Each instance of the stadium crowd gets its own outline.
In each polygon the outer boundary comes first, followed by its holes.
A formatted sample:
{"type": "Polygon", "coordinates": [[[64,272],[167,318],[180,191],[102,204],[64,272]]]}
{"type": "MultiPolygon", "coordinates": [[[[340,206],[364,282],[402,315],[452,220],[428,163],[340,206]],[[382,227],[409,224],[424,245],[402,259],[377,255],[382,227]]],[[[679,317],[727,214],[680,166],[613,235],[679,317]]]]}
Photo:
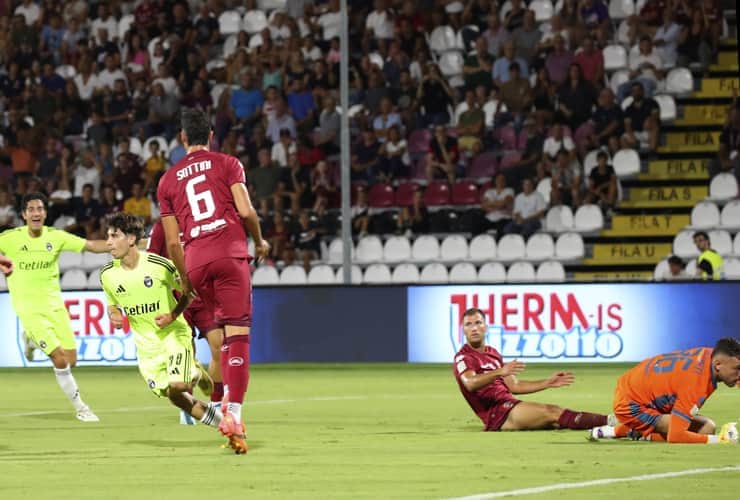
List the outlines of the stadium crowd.
{"type": "MultiPolygon", "coordinates": [[[[215,134],[213,149],[239,157],[247,173],[249,190],[273,249],[273,259],[291,262],[298,254],[306,264],[318,256],[321,238],[338,231],[340,114],[338,110],[339,56],[339,0],[231,1],[227,0],[51,1],[0,2],[0,108],[0,230],[20,223],[18,205],[24,193],[43,190],[50,197],[49,223],[90,239],[102,236],[103,216],[120,210],[157,220],[157,178],[186,154],[178,139],[178,112],[184,107],[197,107],[210,113],[215,134]]],[[[539,1],[450,0],[349,0],[352,212],[356,234],[459,231],[534,234],[540,227],[547,205],[597,203],[607,212],[618,202],[618,181],[609,160],[620,148],[656,149],[660,135],[659,105],[651,98],[670,67],[699,61],[695,70],[705,71],[719,45],[721,12],[717,0],[647,0],[636,14],[618,23],[610,19],[608,5],[600,0],[559,1],[547,22],[538,22],[539,1]],[[629,75],[625,82],[613,89],[605,79],[603,48],[616,41],[629,49],[629,75]],[[596,167],[586,175],[583,162],[590,151],[601,148],[596,167]],[[430,206],[457,206],[458,211],[430,210],[430,206]],[[547,177],[551,188],[540,188],[547,177]]],[[[736,112],[728,122],[730,148],[738,149],[736,112]]],[[[729,170],[738,160],[722,149],[718,168],[729,170]]]]}

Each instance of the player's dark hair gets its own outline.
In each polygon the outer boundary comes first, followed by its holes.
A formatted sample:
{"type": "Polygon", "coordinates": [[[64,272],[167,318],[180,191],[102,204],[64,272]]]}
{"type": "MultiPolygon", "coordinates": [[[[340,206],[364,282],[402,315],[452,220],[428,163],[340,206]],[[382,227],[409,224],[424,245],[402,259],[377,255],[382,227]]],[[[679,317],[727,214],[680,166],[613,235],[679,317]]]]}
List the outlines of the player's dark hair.
{"type": "Polygon", "coordinates": [[[693,234],[693,239],[694,239],[701,236],[702,237],[708,241],[710,241],[708,234],[704,231],[698,231],[693,234]]]}
{"type": "Polygon", "coordinates": [[[24,195],[23,197],[21,206],[23,211],[26,211],[28,203],[35,200],[40,200],[43,204],[44,210],[48,210],[48,198],[43,193],[39,192],[31,192],[24,195]]]}
{"type": "Polygon", "coordinates": [[[209,137],[211,129],[208,119],[205,113],[200,110],[192,108],[187,108],[182,110],[181,115],[181,125],[187,137],[188,146],[207,146],[209,142],[209,137]]]}
{"type": "Polygon", "coordinates": [[[740,357],[740,339],[730,337],[726,337],[719,340],[716,344],[712,353],[712,358],[718,354],[724,354],[730,357],[740,357]]]}
{"type": "Polygon", "coordinates": [[[477,308],[473,307],[475,308],[470,308],[464,311],[463,315],[463,319],[464,318],[478,314],[485,320],[485,314],[481,309],[477,308]]]}
{"type": "Polygon", "coordinates": [[[679,257],[675,255],[671,255],[668,259],[668,263],[680,266],[682,269],[685,268],[685,264],[683,260],[679,257]]]}
{"type": "Polygon", "coordinates": [[[136,242],[137,244],[144,234],[144,224],[142,219],[138,216],[122,212],[118,212],[111,215],[107,218],[107,224],[109,229],[118,230],[127,235],[132,235],[136,237],[136,242]]]}

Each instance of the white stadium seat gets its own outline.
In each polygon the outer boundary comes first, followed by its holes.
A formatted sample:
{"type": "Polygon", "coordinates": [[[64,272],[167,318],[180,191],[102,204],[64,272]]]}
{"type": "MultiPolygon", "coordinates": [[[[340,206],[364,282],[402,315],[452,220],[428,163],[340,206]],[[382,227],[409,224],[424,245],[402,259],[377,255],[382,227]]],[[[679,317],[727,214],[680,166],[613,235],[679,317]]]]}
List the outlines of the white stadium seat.
{"type": "MultiPolygon", "coordinates": [[[[604,150],[600,149],[594,149],[589,152],[585,157],[583,166],[584,170],[584,178],[588,179],[590,174],[593,169],[597,167],[598,163],[598,154],[604,150]]],[[[608,157],[607,164],[611,164],[611,158],[608,152],[606,152],[608,157]]]]}
{"type": "Polygon", "coordinates": [[[554,10],[552,2],[549,0],[533,0],[528,7],[530,10],[534,11],[535,15],[535,19],[537,23],[549,21],[553,14],[554,10]]]}
{"type": "Polygon", "coordinates": [[[432,31],[429,40],[429,46],[432,51],[439,54],[456,48],[456,36],[452,27],[448,26],[439,26],[432,31]]]}
{"type": "Polygon", "coordinates": [[[356,260],[360,263],[380,262],[383,258],[383,245],[379,237],[374,235],[366,236],[359,240],[356,249],[356,260]]]}
{"type": "Polygon", "coordinates": [[[65,79],[70,79],[76,76],[77,72],[74,66],[69,64],[65,65],[58,66],[55,70],[55,74],[56,73],[60,76],[65,79]]]}
{"type": "Polygon", "coordinates": [[[279,10],[283,11],[286,7],[286,0],[258,0],[257,4],[259,9],[265,11],[274,11],[279,10]]]}
{"type": "Polygon", "coordinates": [[[608,5],[609,19],[615,20],[624,19],[635,14],[635,6],[633,0],[609,0],[608,5]]]}
{"type": "Polygon", "coordinates": [[[63,273],[60,283],[62,290],[84,290],[87,286],[87,275],[82,269],[71,269],[63,273]]]}
{"type": "Polygon", "coordinates": [[[449,276],[449,283],[473,283],[477,282],[478,274],[477,270],[473,264],[469,262],[459,262],[450,269],[449,276]]]}
{"type": "MultiPolygon", "coordinates": [[[[334,238],[331,242],[328,248],[328,260],[327,258],[329,264],[343,264],[343,242],[341,238],[334,238]]],[[[354,248],[350,242],[351,253],[353,257],[355,253],[354,248]]]]}
{"type": "Polygon", "coordinates": [[[627,66],[627,53],[624,47],[620,45],[608,45],[603,49],[604,67],[605,71],[613,71],[626,68],[627,66]]]}
{"type": "Polygon", "coordinates": [[[491,235],[485,234],[481,234],[474,237],[471,241],[469,247],[469,259],[474,262],[489,261],[497,257],[497,247],[495,239],[491,235]]]}
{"type": "Polygon", "coordinates": [[[364,274],[363,282],[367,284],[386,284],[391,282],[391,272],[389,267],[385,264],[376,263],[378,264],[373,264],[367,267],[364,274]]]}
{"type": "Polygon", "coordinates": [[[498,283],[506,281],[506,270],[502,263],[496,262],[487,262],[478,270],[478,283],[498,283]]]}
{"type": "Polygon", "coordinates": [[[629,76],[629,72],[626,70],[618,70],[613,73],[609,79],[609,87],[616,95],[620,86],[630,80],[629,76]]]}
{"type": "Polygon", "coordinates": [[[100,269],[95,269],[90,272],[87,278],[86,288],[90,290],[97,290],[101,289],[100,276],[100,269]]]}
{"type": "Polygon", "coordinates": [[[230,11],[225,11],[218,17],[219,27],[219,32],[223,35],[237,34],[241,29],[242,20],[240,14],[236,11],[228,10],[230,11]]]}
{"type": "Polygon", "coordinates": [[[601,209],[598,205],[592,204],[587,204],[579,207],[575,214],[574,230],[580,232],[590,232],[600,230],[604,227],[604,221],[601,209]]]}
{"type": "Polygon", "coordinates": [[[673,253],[679,257],[684,259],[691,258],[698,256],[699,252],[694,242],[693,237],[694,231],[687,231],[685,230],[678,233],[675,237],[673,243],[673,253]]]}
{"type": "Polygon", "coordinates": [[[429,235],[422,235],[415,240],[412,246],[412,257],[415,262],[425,262],[434,261],[439,258],[439,243],[436,237],[429,235]]]}
{"type": "Polygon", "coordinates": [[[525,282],[532,282],[536,280],[536,273],[533,265],[528,262],[516,262],[511,265],[507,271],[506,281],[510,283],[525,282]]]}
{"type": "Polygon", "coordinates": [[[526,245],[522,236],[518,234],[507,234],[501,238],[498,244],[498,259],[504,261],[512,261],[524,258],[526,254],[526,245]]]}
{"type": "Polygon", "coordinates": [[[411,255],[411,245],[408,239],[404,236],[391,236],[385,243],[383,250],[383,260],[390,263],[410,261],[411,255]]]}
{"type": "Polygon", "coordinates": [[[545,229],[549,232],[559,233],[573,230],[574,224],[574,216],[571,207],[566,205],[559,205],[550,208],[547,212],[545,222],[545,229]]]}
{"type": "Polygon", "coordinates": [[[733,244],[733,254],[736,256],[740,256],[740,233],[737,233],[734,239],[733,244]]]}
{"type": "Polygon", "coordinates": [[[583,240],[580,234],[576,233],[564,233],[557,238],[555,249],[555,255],[558,260],[574,260],[583,258],[585,254],[585,249],[583,240]]]}
{"type": "MultiPolygon", "coordinates": [[[[133,14],[128,14],[123,16],[122,16],[118,23],[117,29],[119,38],[122,43],[125,38],[125,35],[129,30],[132,24],[134,23],[135,17],[133,14]]],[[[110,34],[112,39],[114,34],[110,34]]]]}
{"type": "Polygon", "coordinates": [[[551,182],[552,182],[550,177],[545,177],[539,181],[536,187],[536,191],[542,195],[545,200],[546,204],[550,204],[551,190],[552,190],[551,186],[551,182]]]}
{"type": "Polygon", "coordinates": [[[331,266],[325,264],[321,264],[311,268],[308,274],[307,283],[312,285],[325,284],[335,284],[335,274],[331,266]]]}
{"type": "Polygon", "coordinates": [[[668,259],[662,259],[656,266],[654,270],[653,279],[656,281],[663,281],[666,279],[666,275],[670,272],[669,271],[668,259]]]}
{"type": "Polygon", "coordinates": [[[724,259],[723,266],[724,278],[730,280],[740,280],[740,259],[734,258],[724,259]]]}
{"type": "Polygon", "coordinates": [[[713,248],[718,253],[723,256],[731,255],[733,252],[733,243],[729,231],[721,230],[713,230],[708,233],[710,240],[712,250],[713,248]]]}
{"type": "Polygon", "coordinates": [[[706,201],[701,201],[695,205],[691,212],[691,227],[696,228],[709,229],[720,225],[720,212],[716,204],[706,201]]]}
{"type": "Polygon", "coordinates": [[[546,233],[535,233],[527,240],[525,252],[526,259],[534,261],[543,261],[554,257],[555,253],[555,245],[552,236],[546,233]]]}
{"type": "Polygon", "coordinates": [[[638,152],[632,149],[622,149],[616,153],[613,159],[613,165],[616,175],[621,178],[624,177],[633,176],[640,173],[640,160],[638,152]]]}
{"type": "Polygon", "coordinates": [[[82,268],[82,254],[77,252],[72,252],[64,251],[60,253],[58,263],[60,272],[63,273],[68,270],[76,268],[82,268]]]}
{"type": "Polygon", "coordinates": [[[726,228],[740,228],[740,200],[730,200],[723,208],[721,213],[720,222],[721,227],[726,228]]]}
{"type": "Polygon", "coordinates": [[[670,70],[666,78],[666,92],[673,94],[686,94],[692,92],[694,88],[693,76],[688,68],[680,67],[670,70]]]}
{"type": "Polygon", "coordinates": [[[110,262],[112,258],[109,253],[101,253],[83,252],[82,255],[81,268],[88,272],[93,270],[98,269],[110,262]]]}
{"type": "MultiPolygon", "coordinates": [[[[357,265],[351,265],[351,273],[350,280],[352,285],[357,285],[362,283],[363,278],[363,274],[361,268],[357,265]]],[[[337,269],[335,279],[337,284],[344,284],[343,269],[342,265],[337,269]]]]}
{"type": "Polygon", "coordinates": [[[222,54],[224,59],[228,58],[235,53],[238,45],[238,40],[237,35],[233,34],[228,36],[224,42],[223,47],[222,54]]]}
{"type": "Polygon", "coordinates": [[[392,273],[391,280],[393,284],[412,283],[418,283],[420,276],[419,268],[414,264],[404,263],[395,267],[392,273]]]}
{"type": "Polygon", "coordinates": [[[691,259],[687,264],[685,270],[686,273],[692,280],[695,276],[696,278],[697,260],[695,259],[691,259]]]}
{"type": "Polygon", "coordinates": [[[307,276],[305,271],[303,267],[298,265],[289,265],[284,268],[280,274],[280,285],[305,285],[307,282],[307,276]]]}
{"type": "Polygon", "coordinates": [[[465,237],[459,235],[448,235],[442,242],[440,248],[440,260],[444,262],[455,262],[465,260],[468,258],[468,243],[465,237]]]}
{"type": "Polygon", "coordinates": [[[421,272],[419,280],[420,283],[448,283],[448,272],[446,267],[440,263],[431,263],[424,266],[421,272]]]}
{"type": "Polygon", "coordinates": [[[255,9],[246,12],[242,21],[242,29],[251,35],[258,33],[268,26],[268,23],[264,11],[255,9]]]}
{"type": "Polygon", "coordinates": [[[154,136],[147,139],[143,145],[142,155],[145,160],[152,156],[150,151],[149,146],[152,142],[158,142],[159,146],[159,151],[162,153],[167,154],[168,150],[168,142],[166,138],[162,136],[154,136]]]}
{"type": "Polygon", "coordinates": [[[267,265],[263,265],[256,268],[252,275],[252,283],[256,286],[271,285],[275,285],[279,284],[279,275],[277,270],[275,267],[267,265]]]}
{"type": "Polygon", "coordinates": [[[539,265],[536,274],[536,280],[539,282],[564,282],[566,279],[565,269],[561,263],[557,261],[546,261],[539,265]]]}
{"type": "Polygon", "coordinates": [[[664,94],[659,95],[655,95],[653,98],[659,106],[660,110],[660,118],[662,122],[669,121],[674,121],[677,117],[677,109],[675,100],[672,96],[664,94]]]}
{"type": "Polygon", "coordinates": [[[711,179],[709,190],[709,198],[713,200],[723,201],[738,197],[738,185],[736,177],[730,173],[720,173],[711,179]]]}

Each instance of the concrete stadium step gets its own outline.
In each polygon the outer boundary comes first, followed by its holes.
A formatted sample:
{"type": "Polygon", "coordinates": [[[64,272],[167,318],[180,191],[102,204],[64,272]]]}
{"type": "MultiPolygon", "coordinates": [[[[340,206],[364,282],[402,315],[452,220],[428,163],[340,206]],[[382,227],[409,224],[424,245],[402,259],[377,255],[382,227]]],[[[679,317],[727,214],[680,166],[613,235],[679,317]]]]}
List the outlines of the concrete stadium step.
{"type": "Polygon", "coordinates": [[[704,105],[690,104],[684,106],[679,109],[680,118],[675,119],[672,125],[681,126],[703,126],[712,125],[723,126],[727,116],[728,106],[724,105],[704,105]]]}
{"type": "Polygon", "coordinates": [[[721,131],[697,131],[675,132],[668,132],[661,135],[661,146],[658,147],[658,153],[697,153],[716,154],[719,148],[719,138],[721,131]]]}
{"type": "Polygon", "coordinates": [[[616,215],[611,218],[611,227],[600,232],[601,237],[623,237],[646,236],[673,236],[676,234],[690,223],[690,215],[686,214],[639,214],[635,215],[616,215]]]}
{"type": "Polygon", "coordinates": [[[679,159],[659,160],[649,161],[647,167],[647,172],[642,173],[638,176],[638,180],[643,181],[657,181],[683,179],[692,180],[709,180],[709,175],[708,170],[709,160],[705,158],[689,158],[685,159],[679,159]]]}
{"type": "Polygon", "coordinates": [[[693,93],[693,97],[705,97],[709,98],[714,97],[731,97],[733,90],[740,90],[740,80],[736,77],[723,77],[719,78],[705,78],[701,79],[701,89],[693,93]]]}
{"type": "Polygon", "coordinates": [[[683,207],[691,207],[708,196],[708,186],[654,186],[650,187],[639,187],[629,188],[627,194],[626,199],[619,204],[619,208],[660,208],[683,207]]]}
{"type": "Polygon", "coordinates": [[[652,279],[654,272],[645,270],[646,271],[596,271],[592,272],[582,271],[572,273],[573,281],[580,282],[607,281],[646,281],[652,279]]]}
{"type": "Polygon", "coordinates": [[[592,246],[592,256],[582,260],[582,263],[588,265],[626,265],[649,264],[656,264],[667,255],[672,254],[672,243],[597,243],[592,246]]]}

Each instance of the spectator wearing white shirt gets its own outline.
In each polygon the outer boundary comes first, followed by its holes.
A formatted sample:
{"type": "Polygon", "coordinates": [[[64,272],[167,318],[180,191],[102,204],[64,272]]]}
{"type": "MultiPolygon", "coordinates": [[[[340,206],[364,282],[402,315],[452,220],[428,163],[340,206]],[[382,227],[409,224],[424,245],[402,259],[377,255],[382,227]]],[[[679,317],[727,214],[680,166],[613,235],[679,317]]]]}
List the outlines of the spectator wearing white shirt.
{"type": "Polygon", "coordinates": [[[300,49],[304,59],[310,61],[314,61],[321,60],[323,56],[321,49],[317,46],[315,44],[313,37],[309,36],[305,36],[303,43],[303,47],[300,49]]]}
{"type": "Polygon", "coordinates": [[[25,20],[27,26],[32,26],[41,22],[41,8],[32,0],[23,0],[22,4],[17,6],[14,12],[15,15],[20,15],[24,16],[25,20]]]}
{"type": "Polygon", "coordinates": [[[681,30],[681,26],[675,22],[675,13],[670,9],[665,9],[663,17],[664,23],[658,28],[653,38],[653,42],[665,68],[666,67],[675,67],[677,59],[677,50],[678,40],[681,30]]]}
{"type": "Polygon", "coordinates": [[[102,163],[97,159],[93,150],[88,147],[83,147],[79,153],[78,160],[73,172],[74,180],[74,190],[73,194],[76,198],[82,196],[83,187],[87,184],[93,185],[93,195],[96,199],[98,197],[103,167],[102,163]]]}
{"type": "Polygon", "coordinates": [[[685,270],[686,265],[682,259],[675,255],[671,255],[668,259],[668,269],[659,278],[664,281],[676,281],[691,280],[692,278],[685,270]]]}
{"type": "Polygon", "coordinates": [[[379,159],[377,166],[376,180],[383,182],[390,182],[400,177],[407,177],[409,173],[409,167],[411,162],[410,157],[408,152],[407,141],[401,137],[398,126],[394,125],[389,128],[387,140],[382,143],[379,152],[379,159]]]}
{"type": "Polygon", "coordinates": [[[567,152],[571,161],[575,159],[576,151],[574,142],[570,136],[566,136],[562,123],[556,122],[552,128],[552,132],[549,137],[547,137],[543,145],[543,151],[546,161],[554,163],[559,152],[563,150],[567,152]]]}
{"type": "Polygon", "coordinates": [[[394,16],[391,10],[387,8],[386,0],[375,0],[374,5],[376,9],[369,13],[366,19],[366,29],[372,32],[372,33],[375,38],[388,40],[394,38],[394,16]]]}
{"type": "Polygon", "coordinates": [[[117,65],[113,56],[108,54],[105,59],[106,68],[98,74],[99,83],[100,87],[105,89],[108,91],[113,91],[116,80],[122,79],[127,83],[127,78],[125,74],[117,65]]]}
{"type": "Polygon", "coordinates": [[[388,131],[392,126],[402,126],[400,115],[393,111],[391,100],[387,97],[383,97],[380,102],[380,114],[375,117],[373,121],[373,128],[378,139],[381,144],[385,142],[387,137],[388,131]]]}
{"type": "Polygon", "coordinates": [[[547,206],[546,202],[542,195],[534,189],[534,181],[528,178],[523,180],[523,192],[515,197],[513,211],[513,220],[507,224],[504,230],[504,234],[521,234],[525,239],[539,230],[542,226],[542,218],[544,217],[547,206]]]}
{"type": "Polygon", "coordinates": [[[481,198],[481,208],[485,211],[484,220],[482,226],[478,232],[485,231],[489,229],[495,229],[498,234],[501,234],[503,230],[512,220],[512,209],[515,195],[514,190],[506,185],[506,176],[502,173],[498,173],[495,178],[494,185],[485,191],[481,198]]]}
{"type": "Polygon", "coordinates": [[[162,85],[165,93],[170,94],[177,96],[179,95],[179,88],[176,80],[169,73],[169,68],[165,65],[160,65],[157,69],[157,78],[152,82],[152,86],[158,83],[162,85]]]}
{"type": "Polygon", "coordinates": [[[101,44],[100,30],[105,29],[109,35],[110,39],[114,40],[118,38],[118,23],[114,17],[109,13],[108,5],[104,2],[98,3],[98,17],[91,22],[91,28],[90,32],[95,38],[97,43],[101,44]]]}
{"type": "Polygon", "coordinates": [[[621,102],[631,91],[632,83],[641,83],[645,91],[646,97],[650,98],[654,93],[658,80],[663,78],[663,62],[654,47],[651,38],[647,36],[640,37],[639,48],[639,52],[630,58],[629,65],[630,71],[629,76],[630,80],[619,86],[618,93],[618,100],[621,102]]]}
{"type": "Polygon", "coordinates": [[[73,80],[78,92],[79,97],[84,101],[89,101],[97,91],[101,90],[102,86],[98,77],[92,70],[92,65],[88,59],[84,59],[80,61],[79,68],[79,73],[75,76],[73,80]]]}
{"type": "Polygon", "coordinates": [[[271,159],[281,167],[287,167],[288,163],[288,159],[291,154],[297,153],[296,143],[291,136],[289,129],[282,129],[280,132],[280,140],[272,146],[271,155],[271,159]]]}
{"type": "Polygon", "coordinates": [[[321,36],[325,42],[329,42],[332,38],[340,36],[341,13],[340,9],[339,0],[330,0],[327,11],[318,18],[317,23],[321,26],[323,35],[321,36]]]}
{"type": "Polygon", "coordinates": [[[5,189],[0,189],[0,232],[14,227],[17,215],[12,203],[10,193],[5,189]]]}
{"type": "Polygon", "coordinates": [[[493,129],[496,117],[500,113],[507,113],[508,111],[506,104],[501,101],[499,97],[499,87],[493,86],[490,92],[488,99],[482,107],[485,117],[485,127],[493,129]]]}

